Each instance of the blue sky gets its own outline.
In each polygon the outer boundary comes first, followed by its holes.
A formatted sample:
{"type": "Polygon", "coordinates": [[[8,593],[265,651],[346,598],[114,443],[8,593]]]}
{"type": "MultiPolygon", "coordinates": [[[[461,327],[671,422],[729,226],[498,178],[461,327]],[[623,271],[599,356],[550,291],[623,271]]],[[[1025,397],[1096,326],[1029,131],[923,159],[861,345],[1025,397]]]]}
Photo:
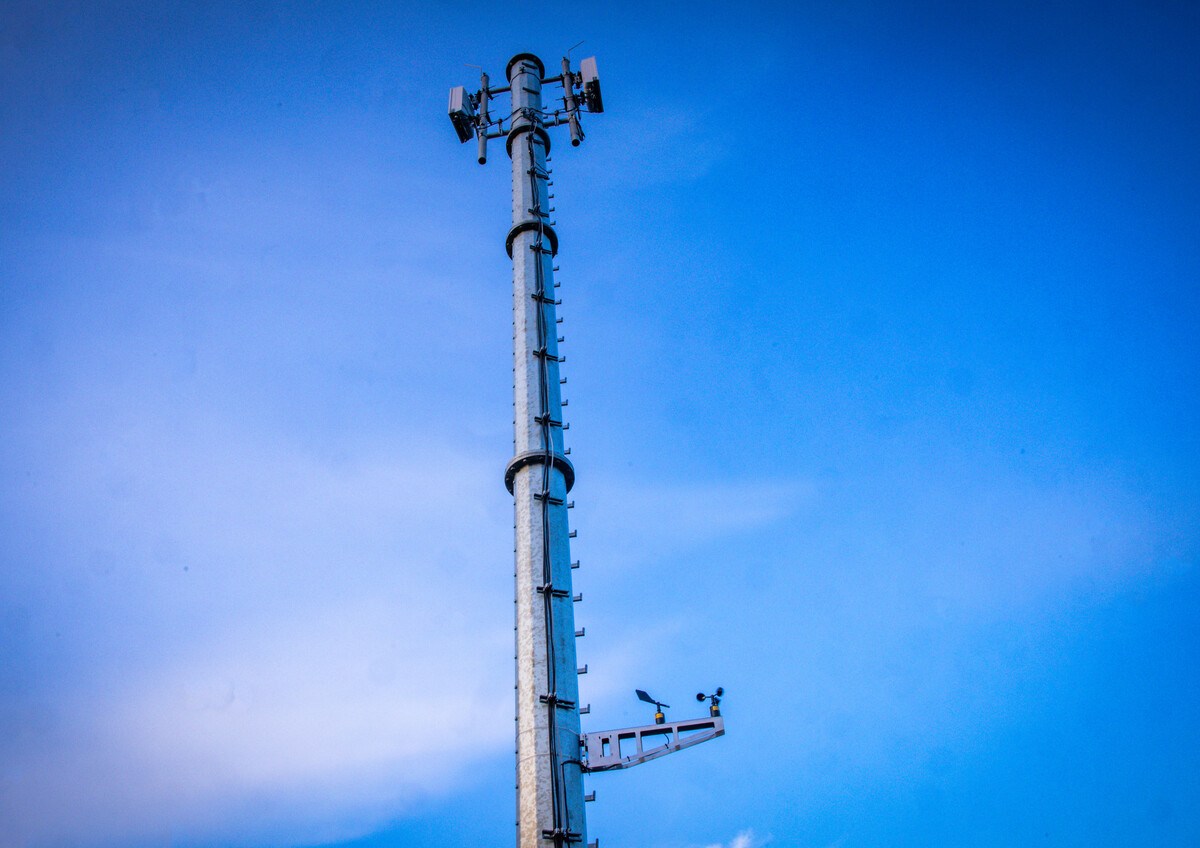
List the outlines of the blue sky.
{"type": "Polygon", "coordinates": [[[500,479],[511,441],[507,162],[499,145],[481,169],[444,116],[446,91],[528,49],[552,63],[576,41],[601,64],[607,113],[588,119],[582,148],[557,140],[554,159],[578,540],[586,730],[642,723],[648,716],[631,692],[644,687],[690,716],[696,690],[726,686],[727,737],[637,769],[590,779],[589,832],[607,847],[1178,845],[1200,842],[1199,574],[1200,294],[1200,14],[1191,4],[607,4],[182,4],[6,2],[0,10],[0,845],[24,846],[389,846],[508,843],[512,838],[511,503],[500,479]]]}

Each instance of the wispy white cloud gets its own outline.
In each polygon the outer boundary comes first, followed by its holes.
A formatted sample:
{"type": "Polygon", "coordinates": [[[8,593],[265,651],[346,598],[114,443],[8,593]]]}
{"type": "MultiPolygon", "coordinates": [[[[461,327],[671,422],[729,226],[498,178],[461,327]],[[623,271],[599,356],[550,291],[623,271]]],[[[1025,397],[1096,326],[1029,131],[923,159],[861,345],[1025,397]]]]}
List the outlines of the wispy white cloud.
{"type": "Polygon", "coordinates": [[[770,837],[758,837],[752,829],[747,829],[740,832],[727,843],[711,843],[704,848],[759,848],[766,845],[772,841],[770,837]]]}
{"type": "Polygon", "coordinates": [[[79,690],[53,704],[55,720],[21,754],[4,762],[7,825],[31,843],[60,839],[74,844],[149,837],[165,829],[178,833],[253,840],[255,830],[270,824],[275,838],[307,840],[328,820],[341,821],[349,832],[360,831],[429,794],[446,790],[468,765],[508,747],[511,706],[506,679],[509,664],[495,661],[508,652],[508,632],[447,625],[432,593],[422,592],[421,603],[399,609],[383,599],[294,610],[285,622],[257,621],[202,649],[203,659],[138,670],[137,679],[116,681],[110,690],[79,690]],[[254,799],[266,804],[268,822],[244,818],[243,809],[254,799]]]}
{"type": "MultiPolygon", "coordinates": [[[[38,593],[27,584],[72,584],[77,590],[34,613],[24,646],[56,632],[63,663],[89,667],[63,684],[27,683],[26,692],[5,697],[2,720],[17,743],[0,752],[0,813],[19,841],[94,844],[151,839],[165,832],[188,838],[302,841],[361,833],[428,796],[458,788],[472,763],[501,754],[511,743],[511,623],[508,603],[510,513],[497,483],[495,463],[418,435],[399,436],[385,444],[354,444],[340,457],[321,456],[286,438],[271,442],[212,407],[181,422],[149,403],[136,412],[73,396],[24,461],[39,471],[38,484],[8,492],[6,515],[49,530],[24,530],[29,546],[43,548],[42,572],[31,577],[3,576],[25,596],[38,593]],[[246,814],[251,803],[264,803],[268,813],[246,814]]],[[[801,488],[781,486],[768,509],[733,509],[742,487],[716,483],[696,489],[678,486],[623,505],[630,530],[648,537],[664,528],[668,538],[711,538],[776,518],[805,496],[801,488]],[[675,522],[645,516],[661,497],[683,505],[675,522]]],[[[644,661],[646,632],[584,646],[582,659],[608,671],[584,680],[587,698],[612,701],[644,661]]]]}
{"type": "MultiPolygon", "coordinates": [[[[507,515],[468,495],[495,477],[492,465],[429,442],[417,453],[365,449],[351,460],[321,461],[292,446],[260,444],[234,427],[182,439],[144,419],[125,448],[103,422],[76,432],[89,435],[55,447],[56,473],[24,494],[23,515],[54,526],[54,554],[28,582],[74,585],[76,590],[32,614],[25,647],[55,631],[62,663],[91,667],[68,684],[34,685],[3,699],[5,732],[20,742],[0,752],[3,820],[19,841],[102,842],[151,836],[165,828],[176,833],[247,833],[242,811],[251,798],[268,799],[281,813],[272,834],[309,839],[320,822],[352,820],[361,829],[427,793],[439,791],[469,763],[503,750],[509,743],[511,630],[505,605],[493,601],[511,588],[491,553],[507,546],[507,515]]],[[[32,534],[30,545],[52,545],[47,536],[32,534]]]]}
{"type": "Polygon", "coordinates": [[[726,535],[766,526],[808,509],[817,502],[818,494],[815,484],[800,480],[710,480],[700,483],[651,482],[628,479],[607,479],[591,483],[588,514],[581,518],[600,540],[598,552],[610,566],[628,567],[659,558],[666,553],[692,548],[726,535]]]}

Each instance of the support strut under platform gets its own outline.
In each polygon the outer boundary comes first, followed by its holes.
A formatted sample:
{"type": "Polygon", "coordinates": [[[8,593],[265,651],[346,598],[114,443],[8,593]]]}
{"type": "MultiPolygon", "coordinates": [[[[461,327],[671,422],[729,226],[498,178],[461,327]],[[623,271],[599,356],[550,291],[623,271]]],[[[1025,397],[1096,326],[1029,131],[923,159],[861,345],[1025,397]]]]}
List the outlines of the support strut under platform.
{"type": "Polygon", "coordinates": [[[583,772],[596,772],[627,768],[724,735],[724,725],[722,716],[715,716],[667,723],[581,734],[581,745],[585,750],[586,763],[583,772]]]}

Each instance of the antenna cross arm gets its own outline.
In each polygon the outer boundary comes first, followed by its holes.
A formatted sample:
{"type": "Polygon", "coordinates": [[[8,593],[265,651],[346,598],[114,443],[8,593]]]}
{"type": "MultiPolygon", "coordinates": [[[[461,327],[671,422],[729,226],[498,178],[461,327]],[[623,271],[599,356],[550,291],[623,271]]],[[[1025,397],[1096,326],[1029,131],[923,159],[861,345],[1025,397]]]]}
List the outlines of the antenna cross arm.
{"type": "Polygon", "coordinates": [[[584,772],[598,772],[631,767],[724,735],[723,717],[717,716],[629,728],[581,734],[581,744],[585,751],[584,772]]]}

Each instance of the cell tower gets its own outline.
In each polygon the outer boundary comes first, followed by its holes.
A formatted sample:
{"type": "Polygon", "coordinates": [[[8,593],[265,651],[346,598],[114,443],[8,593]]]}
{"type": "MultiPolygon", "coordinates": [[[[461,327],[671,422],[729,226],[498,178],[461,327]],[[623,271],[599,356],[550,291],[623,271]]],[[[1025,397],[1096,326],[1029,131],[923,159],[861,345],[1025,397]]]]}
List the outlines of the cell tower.
{"type": "Polygon", "coordinates": [[[515,560],[517,848],[559,848],[587,844],[584,806],[596,793],[584,794],[583,774],[630,767],[724,734],[719,705],[721,690],[697,698],[711,701],[707,718],[667,723],[661,702],[636,689],[639,699],[656,705],[655,724],[596,733],[581,733],[580,716],[591,710],[579,702],[577,677],[588,669],[577,665],[575,640],[585,632],[575,627],[573,606],[583,598],[572,591],[571,571],[580,564],[570,561],[569,494],[576,476],[564,440],[562,384],[558,307],[553,276],[559,240],[551,220],[550,127],[567,124],[573,147],[584,139],[580,114],[604,111],[595,58],[583,59],[575,72],[568,57],[561,60],[561,74],[547,78],[544,62],[530,53],[517,54],[507,63],[507,85],[490,88],[488,75],[482,72],[479,90],[471,94],[461,85],[450,91],[449,116],[461,142],[477,138],[479,164],[487,163],[487,141],[504,137],[512,168],[512,221],[505,245],[513,264],[513,320],[514,454],[504,472],[505,485],[514,496],[515,560]],[[492,116],[489,101],[503,93],[511,93],[511,112],[492,116]],[[559,84],[563,92],[552,109],[543,106],[542,87],[559,84]]]}

